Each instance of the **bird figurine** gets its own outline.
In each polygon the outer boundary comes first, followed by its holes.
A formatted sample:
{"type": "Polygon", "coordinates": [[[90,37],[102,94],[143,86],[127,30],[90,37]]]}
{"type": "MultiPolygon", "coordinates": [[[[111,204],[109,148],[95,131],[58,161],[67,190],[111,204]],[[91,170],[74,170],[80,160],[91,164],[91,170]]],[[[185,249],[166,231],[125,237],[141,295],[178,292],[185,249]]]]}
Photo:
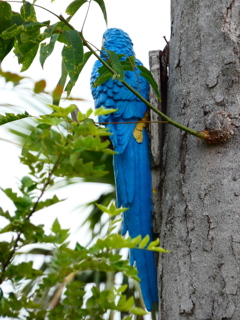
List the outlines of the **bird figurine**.
{"type": "MultiPolygon", "coordinates": [[[[150,142],[144,121],[148,116],[148,106],[143,102],[117,79],[111,78],[97,87],[92,86],[99,75],[98,69],[103,65],[98,59],[94,65],[91,76],[91,89],[95,104],[95,108],[103,107],[118,109],[113,113],[108,114],[99,117],[99,121],[104,123],[112,134],[110,138],[115,152],[113,163],[118,207],[130,208],[124,212],[122,234],[124,235],[127,231],[132,238],[141,235],[143,239],[146,235],[150,235],[150,241],[153,241],[152,220],[152,189],[150,165],[150,142]]],[[[157,273],[154,256],[154,252],[146,250],[136,249],[130,249],[130,262],[132,266],[135,262],[138,273],[142,295],[147,310],[151,312],[153,303],[158,301],[157,278],[157,273]]],[[[103,49],[101,52],[101,58],[106,61],[107,59],[107,54],[105,50],[110,50],[122,55],[120,60],[126,60],[128,57],[135,56],[133,49],[133,44],[128,34],[120,29],[112,28],[106,30],[103,36],[103,49]]],[[[135,70],[124,72],[124,80],[133,88],[141,94],[144,98],[148,100],[149,90],[149,85],[146,79],[138,74],[141,72],[135,66],[135,70]]],[[[135,64],[141,66],[143,64],[136,58],[135,64]]]]}

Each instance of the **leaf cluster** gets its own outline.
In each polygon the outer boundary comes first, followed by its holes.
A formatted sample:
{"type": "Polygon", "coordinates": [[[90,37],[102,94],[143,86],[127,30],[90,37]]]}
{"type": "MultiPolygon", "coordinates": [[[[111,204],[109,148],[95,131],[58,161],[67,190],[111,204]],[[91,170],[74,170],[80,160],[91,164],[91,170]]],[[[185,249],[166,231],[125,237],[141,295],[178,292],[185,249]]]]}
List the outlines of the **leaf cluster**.
{"type": "MultiPolygon", "coordinates": [[[[40,53],[40,63],[43,68],[45,61],[52,53],[57,42],[62,43],[62,70],[60,79],[52,94],[53,101],[48,106],[52,112],[34,118],[34,122],[29,135],[24,136],[20,161],[29,168],[29,174],[20,180],[17,193],[10,188],[0,190],[15,205],[15,211],[11,213],[0,208],[0,216],[4,221],[0,233],[11,241],[0,241],[0,312],[4,317],[34,319],[103,319],[108,314],[117,311],[126,316],[126,320],[132,319],[131,315],[142,316],[146,312],[137,306],[126,285],[119,286],[109,285],[108,279],[120,272],[124,275],[124,279],[129,278],[138,281],[137,272],[120,253],[123,248],[132,248],[162,252],[167,252],[158,246],[160,241],[149,242],[149,237],[132,239],[123,237],[117,233],[113,233],[120,219],[116,216],[128,209],[116,208],[112,200],[114,192],[99,198],[99,205],[95,206],[85,222],[89,223],[93,238],[97,235],[93,228],[98,223],[104,211],[110,215],[108,233],[104,238],[93,241],[85,247],[77,243],[73,250],[69,245],[69,230],[62,228],[57,219],[53,223],[50,234],[45,232],[44,226],[34,224],[31,219],[36,212],[46,208],[51,208],[62,201],[56,195],[46,198],[47,191],[56,184],[59,178],[69,183],[78,178],[89,181],[112,183],[112,169],[109,164],[114,153],[107,138],[110,134],[107,129],[96,126],[91,117],[104,115],[115,110],[100,108],[94,112],[90,109],[85,113],[79,111],[73,103],[64,108],[59,103],[64,90],[69,96],[84,66],[92,54],[97,55],[84,38],[81,32],[77,31],[68,23],[80,8],[89,1],[85,0],[76,0],[71,2],[65,11],[69,16],[65,19],[58,15],[59,22],[52,24],[48,21],[38,22],[35,10],[37,0],[32,3],[23,0],[20,12],[13,12],[10,4],[5,1],[0,1],[0,64],[8,54],[13,49],[24,72],[30,67],[39,50],[40,53]],[[35,268],[32,257],[35,255],[41,256],[43,262],[40,268],[35,268]],[[11,290],[7,292],[3,289],[7,281],[11,286],[11,290]],[[75,112],[76,120],[72,120],[70,115],[75,112]]],[[[136,65],[134,57],[125,58],[107,50],[108,59],[101,69],[95,85],[98,85],[111,78],[124,82],[124,71],[139,69],[157,93],[157,87],[150,72],[145,68],[136,65]]],[[[21,114],[6,113],[0,116],[0,125],[33,117],[25,112],[21,114]]],[[[0,76],[17,86],[25,77],[0,70],[0,76]]],[[[33,94],[45,93],[46,82],[42,79],[34,84],[33,94]]],[[[107,15],[103,0],[93,0],[100,6],[106,23],[107,15]]]]}
{"type": "MultiPolygon", "coordinates": [[[[21,72],[26,70],[31,66],[40,46],[40,63],[43,68],[46,60],[53,52],[56,42],[63,43],[62,56],[62,74],[58,86],[60,86],[60,97],[63,90],[67,91],[69,95],[77,80],[84,66],[92,54],[96,54],[83,37],[82,33],[74,29],[69,23],[70,20],[83,5],[89,1],[86,0],[75,0],[66,8],[66,12],[69,16],[66,20],[61,16],[57,16],[60,21],[51,25],[50,21],[38,22],[35,11],[34,5],[27,1],[24,1],[19,13],[13,12],[9,3],[5,2],[0,2],[0,11],[2,15],[0,17],[1,24],[0,33],[0,47],[1,51],[0,58],[0,64],[13,47],[14,52],[18,58],[18,61],[22,66],[21,72]],[[70,79],[66,85],[67,75],[70,79]],[[41,32],[42,27],[46,29],[41,32]]],[[[94,87],[106,81],[111,77],[120,81],[124,81],[124,71],[128,70],[133,71],[137,68],[141,71],[140,75],[146,78],[153,88],[160,101],[160,96],[157,85],[151,73],[145,67],[136,65],[134,56],[123,59],[122,55],[118,55],[113,51],[109,50],[105,50],[108,58],[107,62],[100,71],[100,77],[95,81],[94,87]]],[[[92,0],[98,3],[102,11],[104,18],[107,24],[107,15],[105,5],[103,0],[92,0]]]]}
{"type": "MultiPolygon", "coordinates": [[[[75,122],[70,118],[70,114],[77,108],[72,104],[65,108],[55,105],[48,105],[52,112],[47,115],[41,115],[35,119],[35,125],[29,135],[25,137],[21,154],[21,162],[29,168],[29,175],[23,177],[20,181],[17,193],[10,188],[0,190],[15,205],[15,211],[11,213],[0,208],[0,215],[4,220],[4,225],[0,230],[0,234],[11,237],[10,242],[0,241],[0,284],[10,283],[12,287],[11,291],[7,293],[1,288],[0,307],[1,312],[5,317],[16,318],[25,315],[27,319],[64,319],[69,317],[84,319],[102,319],[107,312],[121,312],[140,316],[146,313],[143,309],[135,305],[134,298],[127,294],[128,290],[126,285],[100,289],[100,285],[106,282],[109,274],[114,275],[120,272],[126,277],[138,281],[137,272],[135,267],[130,266],[128,260],[124,260],[119,252],[124,248],[134,248],[159,251],[158,242],[149,243],[149,238],[123,238],[119,233],[112,233],[120,219],[116,216],[128,209],[122,208],[117,208],[113,202],[108,205],[109,201],[98,204],[98,209],[109,214],[112,218],[107,236],[94,242],[86,248],[77,243],[74,249],[70,249],[68,241],[69,230],[62,228],[57,219],[53,223],[50,234],[46,233],[43,225],[35,225],[30,218],[38,211],[64,201],[55,196],[42,198],[59,177],[92,179],[96,181],[108,173],[101,159],[112,155],[114,151],[109,148],[109,142],[100,139],[110,135],[107,129],[96,126],[90,116],[95,113],[90,108],[85,114],[78,110],[75,122]],[[34,266],[32,258],[27,262],[25,256],[40,255],[44,262],[39,270],[34,266]],[[99,273],[99,282],[95,279],[99,273]]],[[[18,121],[30,115],[5,114],[1,116],[2,125],[14,121],[18,121]]],[[[102,108],[95,111],[100,115],[115,111],[102,108]]],[[[11,80],[16,78],[9,76],[11,80]]]]}
{"type": "MultiPolygon", "coordinates": [[[[10,4],[4,1],[0,1],[0,64],[13,48],[18,61],[22,66],[21,71],[26,71],[31,65],[37,54],[40,49],[40,63],[43,68],[46,60],[52,53],[55,47],[56,42],[63,43],[62,58],[64,67],[61,79],[62,90],[65,88],[69,95],[72,88],[75,84],[83,67],[88,60],[92,53],[89,51],[84,52],[84,44],[82,40],[82,34],[71,27],[68,22],[76,12],[80,9],[82,5],[89,1],[75,0],[67,7],[66,12],[69,16],[66,20],[59,15],[59,22],[52,24],[48,21],[38,22],[35,10],[36,5],[24,0],[19,13],[13,12],[10,4]],[[66,87],[65,84],[67,75],[70,77],[66,87]]],[[[98,3],[103,13],[105,19],[107,22],[107,17],[105,5],[103,0],[93,0],[98,3]]]]}

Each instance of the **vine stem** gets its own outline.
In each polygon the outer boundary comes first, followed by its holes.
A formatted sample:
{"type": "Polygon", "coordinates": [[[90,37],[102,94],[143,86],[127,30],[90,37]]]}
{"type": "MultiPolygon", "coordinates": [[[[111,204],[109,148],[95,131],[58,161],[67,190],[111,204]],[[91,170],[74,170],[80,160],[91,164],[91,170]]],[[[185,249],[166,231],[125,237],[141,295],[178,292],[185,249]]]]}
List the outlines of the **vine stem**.
{"type": "Polygon", "coordinates": [[[144,120],[145,121],[140,120],[139,121],[135,121],[119,122],[95,122],[95,124],[105,125],[108,124],[128,124],[137,123],[135,124],[140,123],[162,123],[166,124],[169,122],[167,121],[152,121],[148,120],[150,121],[144,120]]]}
{"type": "MultiPolygon", "coordinates": [[[[176,127],[189,133],[197,137],[202,139],[206,139],[206,135],[202,132],[197,131],[187,127],[173,120],[153,106],[150,102],[143,97],[135,90],[125,81],[121,82],[133,93],[142,101],[152,110],[164,119],[169,123],[176,127]]],[[[96,57],[106,68],[114,74],[117,73],[95,52],[84,38],[83,39],[83,43],[96,57]]]]}
{"type": "MultiPolygon", "coordinates": [[[[173,120],[153,106],[150,102],[143,97],[126,82],[127,81],[122,81],[123,84],[142,101],[152,110],[157,114],[160,116],[170,124],[184,131],[201,139],[206,139],[209,137],[205,134],[207,133],[197,131],[183,125],[173,120]]],[[[96,57],[108,70],[114,74],[116,74],[115,70],[108,65],[95,51],[88,42],[88,41],[83,38],[82,32],[79,32],[80,35],[82,39],[83,43],[96,57]]],[[[33,5],[47,11],[52,14],[67,25],[67,26],[73,30],[77,30],[61,15],[58,15],[51,11],[41,6],[35,4],[33,5]]],[[[18,2],[22,3],[22,1],[10,0],[2,2],[18,2]]]]}

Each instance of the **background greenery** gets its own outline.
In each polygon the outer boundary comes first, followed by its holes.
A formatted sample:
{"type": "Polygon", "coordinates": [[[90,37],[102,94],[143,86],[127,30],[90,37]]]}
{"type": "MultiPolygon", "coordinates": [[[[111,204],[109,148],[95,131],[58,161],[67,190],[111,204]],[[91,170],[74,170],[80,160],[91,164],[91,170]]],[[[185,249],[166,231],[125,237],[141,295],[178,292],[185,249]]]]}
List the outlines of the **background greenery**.
{"type": "MultiPolygon", "coordinates": [[[[148,238],[125,239],[118,233],[120,219],[119,215],[124,209],[117,209],[112,201],[115,196],[114,191],[102,195],[92,203],[86,205],[93,207],[85,222],[91,234],[91,240],[86,247],[77,242],[74,248],[69,247],[69,231],[60,226],[58,219],[54,221],[50,233],[46,233],[43,224],[35,224],[31,221],[35,213],[63,201],[55,195],[49,195],[48,190],[60,186],[65,186],[79,181],[105,183],[113,186],[112,153],[107,130],[96,125],[91,117],[114,111],[101,109],[94,112],[90,109],[84,113],[78,110],[70,101],[68,107],[61,107],[61,97],[71,100],[71,91],[92,52],[82,33],[73,29],[69,23],[72,17],[88,1],[75,0],[66,8],[67,18],[59,17],[59,22],[54,24],[49,21],[38,22],[33,4],[23,0],[20,12],[13,12],[10,4],[5,1],[0,1],[0,62],[13,50],[25,72],[30,66],[40,50],[40,62],[42,66],[53,51],[57,41],[62,44],[62,56],[61,77],[53,92],[46,92],[46,84],[44,80],[33,83],[32,92],[36,95],[50,96],[52,100],[44,110],[32,107],[35,111],[33,116],[26,112],[20,113],[6,113],[0,116],[0,125],[19,123],[10,129],[22,147],[21,163],[28,168],[28,175],[23,177],[18,184],[18,193],[9,188],[0,189],[14,204],[15,210],[7,211],[0,208],[0,214],[4,221],[4,225],[0,230],[3,236],[10,237],[11,241],[1,240],[0,245],[0,315],[11,318],[40,319],[113,319],[117,312],[126,319],[136,318],[140,320],[146,312],[141,308],[142,302],[135,281],[129,288],[127,279],[138,280],[136,271],[121,254],[123,248],[134,248],[162,251],[158,246],[158,241],[148,244],[148,238]],[[108,230],[103,232],[106,223],[101,219],[104,211],[109,214],[108,230]],[[35,256],[41,259],[37,268],[34,264],[35,256]],[[4,292],[7,284],[8,290],[4,292]]],[[[0,71],[0,75],[7,82],[11,82],[17,89],[26,79],[21,75],[0,71]]],[[[101,9],[105,21],[108,20],[104,0],[95,0],[101,9]]]]}

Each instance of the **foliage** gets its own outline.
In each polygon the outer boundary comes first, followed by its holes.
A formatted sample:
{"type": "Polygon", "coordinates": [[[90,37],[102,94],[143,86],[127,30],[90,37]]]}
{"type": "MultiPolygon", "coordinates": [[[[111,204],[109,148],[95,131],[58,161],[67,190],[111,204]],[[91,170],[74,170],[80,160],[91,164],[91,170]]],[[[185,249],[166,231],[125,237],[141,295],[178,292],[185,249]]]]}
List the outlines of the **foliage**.
{"type": "MultiPolygon", "coordinates": [[[[34,6],[27,1],[23,1],[23,4],[19,13],[12,12],[10,4],[4,1],[0,2],[1,21],[0,40],[1,55],[0,56],[0,62],[4,59],[13,47],[19,62],[22,66],[22,71],[26,70],[31,66],[40,46],[40,62],[42,66],[53,51],[57,41],[63,43],[62,56],[64,67],[62,71],[61,86],[69,95],[89,57],[94,54],[99,58],[94,50],[84,38],[82,34],[73,28],[69,23],[70,20],[81,7],[88,1],[84,0],[75,0],[67,7],[66,12],[69,16],[66,20],[61,16],[57,16],[60,21],[51,26],[50,21],[38,22],[35,11],[34,6]],[[67,74],[69,78],[69,82],[65,86],[67,74]],[[41,29],[45,27],[44,31],[41,34],[41,29]],[[49,38],[49,43],[44,42],[49,38]]],[[[130,57],[127,61],[120,61],[121,57],[109,50],[105,50],[108,56],[107,62],[104,62],[105,66],[102,70],[104,74],[101,78],[101,83],[112,77],[124,82],[124,71],[139,68],[142,76],[146,78],[152,86],[160,101],[160,95],[156,83],[151,74],[145,67],[136,65],[134,57],[130,57]]],[[[103,0],[93,0],[98,3],[104,16],[105,21],[107,22],[107,15],[105,5],[103,0]]]]}
{"type": "MultiPolygon", "coordinates": [[[[96,54],[80,32],[76,31],[70,24],[71,18],[88,0],[75,0],[67,7],[66,12],[69,16],[65,19],[58,15],[59,22],[52,24],[48,21],[38,22],[35,10],[36,5],[24,0],[19,12],[13,12],[8,1],[0,1],[0,63],[13,48],[23,72],[30,67],[39,50],[42,67],[53,51],[57,42],[62,43],[62,74],[52,94],[52,103],[48,104],[50,112],[34,118],[26,112],[19,114],[7,113],[0,116],[0,125],[22,121],[26,118],[35,120],[28,127],[30,134],[20,134],[22,141],[21,163],[29,168],[29,175],[21,178],[18,193],[9,188],[0,190],[14,203],[15,212],[5,211],[0,207],[0,216],[5,222],[0,232],[9,242],[4,240],[0,243],[0,313],[3,317],[34,319],[102,319],[109,313],[111,318],[115,310],[128,318],[132,319],[131,315],[135,315],[141,319],[145,311],[137,305],[126,284],[120,285],[109,285],[107,279],[121,272],[126,277],[138,281],[137,272],[120,253],[122,248],[136,248],[140,250],[151,250],[159,252],[165,252],[159,245],[159,240],[149,243],[149,238],[125,239],[114,230],[120,219],[116,216],[127,209],[116,208],[112,200],[114,192],[100,197],[98,206],[94,208],[85,222],[90,222],[93,240],[86,248],[77,243],[74,249],[69,248],[69,231],[61,227],[57,219],[53,223],[50,234],[45,233],[43,226],[34,224],[31,219],[37,211],[53,206],[62,200],[55,195],[46,199],[46,192],[61,180],[68,184],[80,178],[86,181],[94,181],[113,184],[113,176],[110,165],[113,151],[107,138],[110,134],[105,128],[97,127],[91,117],[93,115],[101,115],[114,111],[101,108],[94,112],[90,109],[85,114],[78,110],[73,103],[64,108],[60,106],[62,93],[66,90],[69,100],[71,91],[91,54],[96,54]],[[95,239],[94,227],[100,220],[103,211],[110,215],[108,233],[104,238],[95,239]],[[41,256],[43,262],[40,268],[35,268],[32,257],[35,255],[41,256]],[[74,122],[70,116],[73,112],[78,113],[74,122]],[[5,293],[5,283],[10,284],[10,289],[5,293]],[[25,256],[29,257],[30,261],[26,262],[25,256]]],[[[136,66],[132,56],[124,62],[112,52],[108,52],[109,57],[102,71],[105,81],[111,76],[123,81],[124,70],[133,70],[136,66]]],[[[0,76],[17,87],[25,77],[0,70],[0,76]]],[[[34,83],[33,91],[36,95],[45,91],[46,85],[45,80],[34,83]]],[[[106,23],[107,15],[104,0],[93,0],[100,6],[106,23]]],[[[148,71],[142,68],[141,72],[156,89],[154,81],[148,71]]]]}
{"type": "MultiPolygon", "coordinates": [[[[133,297],[127,298],[125,294],[126,286],[114,287],[102,290],[96,285],[92,285],[91,292],[84,282],[77,279],[79,273],[83,273],[90,270],[94,271],[114,274],[121,272],[127,277],[137,280],[137,272],[118,252],[123,248],[141,248],[158,251],[163,249],[156,247],[159,241],[149,244],[149,238],[124,239],[121,235],[113,232],[117,219],[110,223],[108,235],[103,239],[99,239],[91,245],[84,247],[77,243],[74,249],[69,248],[68,243],[69,231],[61,228],[57,218],[53,223],[50,234],[46,234],[42,225],[36,225],[31,222],[31,217],[38,211],[62,201],[55,195],[50,198],[43,200],[43,196],[50,187],[54,184],[57,177],[88,177],[96,180],[107,174],[103,165],[96,165],[92,162],[86,162],[84,152],[98,153],[98,159],[114,152],[109,147],[109,141],[102,142],[100,138],[110,135],[106,129],[94,126],[93,120],[89,118],[93,111],[89,110],[84,114],[79,112],[77,116],[78,121],[72,121],[69,115],[76,107],[72,104],[65,108],[51,104],[52,114],[39,116],[36,120],[36,126],[26,140],[22,149],[21,162],[29,168],[30,174],[22,178],[19,187],[19,192],[15,192],[10,188],[1,190],[13,203],[16,209],[13,214],[0,208],[0,215],[5,219],[5,226],[0,230],[1,234],[11,235],[11,242],[0,241],[0,266],[1,270],[0,283],[4,284],[9,280],[12,285],[12,291],[6,295],[2,292],[0,303],[1,313],[5,316],[15,318],[26,314],[27,319],[41,319],[45,317],[62,319],[71,317],[83,319],[101,319],[108,310],[114,310],[128,312],[139,315],[144,314],[144,310],[135,307],[133,297]],[[19,257],[27,254],[47,255],[51,257],[45,268],[39,269],[34,268],[32,261],[22,263],[19,257]],[[43,308],[45,300],[49,301],[47,307],[43,308]],[[29,291],[29,282],[34,283],[29,291]],[[32,249],[27,249],[29,245],[35,245],[32,249]],[[54,291],[54,295],[50,295],[50,289],[54,291]],[[49,305],[54,308],[48,310],[49,305]]],[[[109,213],[113,218],[127,209],[117,209],[113,203],[108,206],[98,205],[101,210],[109,213]]],[[[4,123],[20,119],[8,115],[2,116],[4,123]]],[[[104,114],[107,110],[103,109],[97,113],[104,114]]]]}

